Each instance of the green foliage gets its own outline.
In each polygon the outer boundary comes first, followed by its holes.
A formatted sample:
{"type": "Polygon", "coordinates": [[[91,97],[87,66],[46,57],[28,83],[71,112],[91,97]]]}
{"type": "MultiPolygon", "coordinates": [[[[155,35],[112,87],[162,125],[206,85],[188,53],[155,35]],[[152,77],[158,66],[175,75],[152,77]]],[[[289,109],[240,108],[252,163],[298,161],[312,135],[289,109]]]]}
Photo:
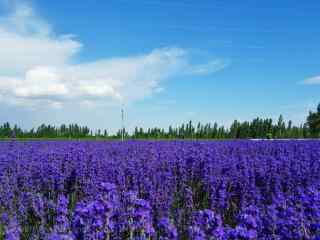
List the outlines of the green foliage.
{"type": "Polygon", "coordinates": [[[310,111],[308,116],[307,119],[307,123],[306,123],[309,128],[310,133],[311,137],[320,137],[320,103],[317,108],[317,112],[312,112],[310,111]]]}
{"type": "Polygon", "coordinates": [[[268,139],[272,139],[273,138],[272,133],[268,132],[270,133],[267,133],[266,138],[268,139]]]}
{"type": "Polygon", "coordinates": [[[287,123],[281,114],[275,123],[271,118],[261,119],[263,118],[256,118],[251,121],[241,121],[235,120],[228,129],[223,126],[220,126],[216,123],[213,124],[209,123],[204,124],[200,122],[194,125],[192,121],[187,122],[175,127],[171,126],[166,130],[162,128],[157,127],[145,129],[136,127],[131,135],[126,129],[119,129],[114,135],[110,135],[107,130],[98,129],[94,131],[86,126],[80,126],[76,124],[67,125],[63,124],[57,127],[43,124],[37,128],[26,131],[15,125],[13,127],[7,122],[0,126],[0,138],[9,138],[14,136],[19,139],[38,138],[42,139],[46,138],[65,139],[121,139],[123,132],[125,139],[251,139],[264,139],[297,138],[320,137],[320,103],[316,112],[309,112],[306,123],[295,127],[290,119],[287,123]]]}

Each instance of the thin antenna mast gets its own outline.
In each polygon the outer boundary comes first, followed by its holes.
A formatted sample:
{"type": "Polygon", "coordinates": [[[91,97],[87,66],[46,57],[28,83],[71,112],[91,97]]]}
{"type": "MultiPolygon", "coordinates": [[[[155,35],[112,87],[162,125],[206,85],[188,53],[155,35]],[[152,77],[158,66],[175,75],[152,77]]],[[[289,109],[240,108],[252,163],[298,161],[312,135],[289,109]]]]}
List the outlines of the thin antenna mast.
{"type": "Polygon", "coordinates": [[[122,124],[121,128],[122,126],[121,135],[121,140],[124,141],[124,133],[125,129],[124,124],[124,106],[122,103],[121,114],[121,126],[122,124]]]}

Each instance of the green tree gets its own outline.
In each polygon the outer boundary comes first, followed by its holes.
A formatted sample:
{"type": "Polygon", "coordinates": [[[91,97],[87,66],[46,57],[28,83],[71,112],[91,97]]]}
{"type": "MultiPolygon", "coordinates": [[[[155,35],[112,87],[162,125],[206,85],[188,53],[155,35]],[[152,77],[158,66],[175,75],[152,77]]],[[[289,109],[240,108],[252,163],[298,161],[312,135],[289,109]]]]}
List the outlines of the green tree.
{"type": "Polygon", "coordinates": [[[314,112],[310,111],[308,116],[307,119],[307,125],[308,125],[311,136],[312,137],[320,137],[320,103],[317,108],[317,112],[314,112]]]}
{"type": "Polygon", "coordinates": [[[283,117],[284,116],[280,115],[278,120],[277,127],[277,132],[276,137],[279,138],[280,138],[284,137],[286,129],[284,119],[283,121],[283,117]]]}

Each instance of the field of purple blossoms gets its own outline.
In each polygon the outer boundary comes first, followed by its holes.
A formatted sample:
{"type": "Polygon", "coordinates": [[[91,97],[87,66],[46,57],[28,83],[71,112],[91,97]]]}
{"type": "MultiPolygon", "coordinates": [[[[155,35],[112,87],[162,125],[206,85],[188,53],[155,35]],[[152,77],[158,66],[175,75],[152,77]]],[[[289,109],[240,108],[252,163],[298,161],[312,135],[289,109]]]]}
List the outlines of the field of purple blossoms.
{"type": "Polygon", "coordinates": [[[0,239],[59,239],[63,240],[76,239],[84,240],[139,239],[195,239],[320,239],[320,141],[227,141],[223,142],[203,141],[129,141],[125,142],[83,141],[39,141],[21,142],[0,142],[0,239]]]}

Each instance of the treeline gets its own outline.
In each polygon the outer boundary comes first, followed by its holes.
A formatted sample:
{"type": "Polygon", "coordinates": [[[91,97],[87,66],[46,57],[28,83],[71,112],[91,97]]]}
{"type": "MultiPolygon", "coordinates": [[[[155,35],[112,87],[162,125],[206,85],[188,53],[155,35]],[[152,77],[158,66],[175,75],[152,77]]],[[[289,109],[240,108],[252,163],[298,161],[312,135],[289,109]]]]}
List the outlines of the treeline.
{"type": "Polygon", "coordinates": [[[282,116],[280,116],[278,122],[273,123],[272,119],[265,119],[257,118],[250,122],[248,121],[240,122],[235,120],[229,128],[227,128],[220,126],[216,123],[212,124],[203,124],[199,123],[195,125],[190,121],[176,128],[171,127],[166,131],[160,128],[152,128],[145,131],[141,128],[136,128],[131,138],[137,139],[154,138],[175,139],[173,138],[186,139],[235,139],[258,138],[306,138],[311,137],[307,125],[305,124],[298,126],[293,126],[292,121],[285,123],[282,116]]]}
{"type": "Polygon", "coordinates": [[[107,131],[101,132],[101,129],[94,132],[86,126],[80,126],[76,124],[72,124],[68,125],[63,124],[58,127],[51,125],[42,124],[37,129],[33,128],[29,130],[23,130],[16,125],[12,126],[7,122],[0,126],[0,137],[3,138],[80,138],[99,137],[97,136],[104,137],[108,137],[107,131]]]}
{"type": "Polygon", "coordinates": [[[12,126],[7,122],[0,126],[0,138],[69,138],[73,139],[86,138],[115,139],[119,139],[123,137],[127,139],[230,139],[265,138],[269,139],[273,138],[277,139],[282,138],[320,138],[320,104],[315,112],[310,111],[305,123],[295,127],[290,119],[286,123],[281,114],[276,122],[269,118],[264,119],[260,118],[256,118],[251,121],[244,121],[242,122],[235,120],[229,128],[220,126],[216,123],[212,124],[205,124],[199,123],[195,124],[190,121],[179,126],[175,127],[170,126],[166,130],[162,128],[151,128],[145,129],[136,127],[130,135],[125,129],[121,129],[115,134],[109,135],[107,130],[103,130],[99,129],[94,131],[86,126],[80,126],[75,124],[56,126],[42,124],[39,128],[28,130],[23,130],[16,125],[12,126]]]}

